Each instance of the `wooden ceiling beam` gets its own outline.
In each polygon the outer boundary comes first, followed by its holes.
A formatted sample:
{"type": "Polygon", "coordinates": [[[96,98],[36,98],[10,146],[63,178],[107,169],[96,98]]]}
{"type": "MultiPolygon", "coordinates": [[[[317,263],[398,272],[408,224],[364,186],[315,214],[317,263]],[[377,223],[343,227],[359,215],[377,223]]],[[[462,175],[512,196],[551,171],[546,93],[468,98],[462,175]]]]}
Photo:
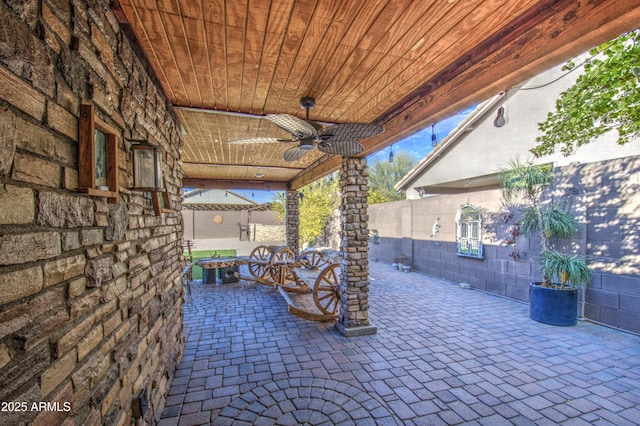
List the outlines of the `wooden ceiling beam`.
{"type": "Polygon", "coordinates": [[[196,178],[189,178],[185,177],[183,180],[183,187],[186,188],[209,189],[234,189],[238,190],[242,189],[265,190],[275,190],[277,191],[289,189],[288,183],[281,181],[244,180],[232,179],[218,179],[196,178]]]}
{"type": "MultiPolygon", "coordinates": [[[[516,25],[506,26],[511,32],[500,31],[498,35],[509,42],[496,46],[498,40],[490,39],[468,54],[409,96],[395,108],[377,119],[377,123],[385,126],[385,133],[362,142],[366,149],[360,156],[370,155],[434,123],[444,119],[476,103],[483,101],[500,92],[512,88],[552,66],[576,56],[624,32],[635,29],[640,21],[640,1],[610,0],[597,2],[566,0],[541,2],[539,7],[524,12],[537,18],[537,24],[530,26],[524,31],[516,25]]],[[[306,169],[289,183],[292,189],[297,189],[337,170],[341,163],[341,157],[335,156],[313,168],[306,169]]],[[[520,17],[513,22],[523,22],[520,17]]]]}
{"type": "Polygon", "coordinates": [[[259,169],[264,172],[273,171],[277,172],[278,171],[289,172],[304,171],[304,169],[297,167],[287,167],[267,165],[258,165],[254,164],[250,165],[244,165],[240,164],[236,165],[218,164],[214,164],[205,162],[201,162],[183,161],[183,165],[204,166],[213,169],[218,169],[228,167],[242,167],[246,168],[249,167],[253,169],[259,169]]]}

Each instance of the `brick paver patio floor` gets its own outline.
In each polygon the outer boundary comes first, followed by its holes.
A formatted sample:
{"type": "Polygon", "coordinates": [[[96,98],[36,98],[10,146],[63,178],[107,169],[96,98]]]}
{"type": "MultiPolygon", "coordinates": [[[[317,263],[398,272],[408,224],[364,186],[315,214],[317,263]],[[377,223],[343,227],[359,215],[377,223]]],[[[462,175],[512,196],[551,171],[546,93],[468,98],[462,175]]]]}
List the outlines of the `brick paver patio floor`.
{"type": "Polygon", "coordinates": [[[587,323],[567,328],[543,325],[528,319],[528,306],[415,273],[401,273],[384,264],[371,263],[370,316],[379,334],[348,339],[335,330],[333,324],[304,321],[287,313],[283,298],[272,288],[244,283],[225,285],[193,284],[194,302],[185,304],[185,353],[175,373],[160,425],[231,424],[279,425],[456,424],[500,425],[505,424],[640,425],[640,340],[638,336],[587,323]]]}

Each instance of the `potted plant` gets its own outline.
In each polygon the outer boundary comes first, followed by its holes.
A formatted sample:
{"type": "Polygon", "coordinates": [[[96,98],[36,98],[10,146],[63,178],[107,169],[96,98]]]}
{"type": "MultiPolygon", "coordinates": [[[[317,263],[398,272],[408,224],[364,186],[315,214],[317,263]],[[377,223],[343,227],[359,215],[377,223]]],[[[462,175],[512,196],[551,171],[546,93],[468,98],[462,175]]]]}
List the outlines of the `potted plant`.
{"type": "Polygon", "coordinates": [[[558,204],[543,201],[543,192],[553,180],[553,170],[551,165],[536,166],[515,160],[502,173],[502,180],[505,196],[509,204],[523,207],[522,218],[519,224],[521,232],[526,235],[538,234],[540,239],[540,256],[538,257],[543,275],[543,281],[531,283],[529,291],[530,317],[539,322],[556,325],[577,325],[578,288],[587,284],[589,280],[589,270],[584,258],[560,252],[554,248],[554,242],[559,239],[569,239],[576,233],[578,221],[558,204]]]}
{"type": "Polygon", "coordinates": [[[404,271],[405,267],[405,265],[409,265],[409,269],[410,267],[408,258],[404,253],[400,253],[397,257],[395,257],[393,261],[394,263],[394,269],[396,269],[402,272],[404,271]]]}

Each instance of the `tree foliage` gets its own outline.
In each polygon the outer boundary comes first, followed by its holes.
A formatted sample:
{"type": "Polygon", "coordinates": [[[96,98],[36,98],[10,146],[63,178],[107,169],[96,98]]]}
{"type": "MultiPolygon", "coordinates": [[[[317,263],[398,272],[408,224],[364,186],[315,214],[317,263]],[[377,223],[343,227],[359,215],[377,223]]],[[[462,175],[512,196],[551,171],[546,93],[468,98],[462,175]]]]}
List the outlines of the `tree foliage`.
{"type": "Polygon", "coordinates": [[[394,185],[404,176],[409,172],[416,162],[415,158],[409,153],[400,150],[394,157],[394,162],[380,161],[372,164],[369,168],[369,193],[368,204],[375,204],[406,199],[404,192],[399,192],[395,190],[394,185]]]}
{"type": "MultiPolygon", "coordinates": [[[[333,210],[339,207],[338,180],[331,176],[311,183],[300,189],[301,198],[299,205],[300,222],[299,229],[300,244],[314,245],[323,232],[333,210]]],[[[284,220],[286,216],[286,193],[277,193],[272,202],[279,217],[284,220]]]]}
{"type": "MultiPolygon", "coordinates": [[[[568,156],[578,147],[591,142],[606,132],[613,130],[618,130],[618,144],[623,145],[640,136],[640,30],[634,30],[591,50],[592,58],[585,63],[585,71],[573,86],[562,93],[556,103],[555,112],[549,113],[546,120],[538,125],[543,134],[536,139],[538,145],[530,151],[537,156],[552,154],[558,146],[564,155],[568,156]]],[[[570,60],[564,68],[571,69],[577,66],[570,60]]]]}
{"type": "MultiPolygon", "coordinates": [[[[299,208],[300,218],[299,234],[301,244],[314,245],[323,232],[332,212],[340,205],[339,180],[333,174],[323,179],[318,180],[300,189],[301,197],[299,208]]],[[[404,194],[396,191],[393,186],[412,168],[416,161],[411,155],[405,152],[397,152],[393,162],[382,161],[375,163],[369,167],[369,194],[368,203],[373,204],[400,200],[404,199],[404,194]]],[[[273,208],[281,219],[286,219],[286,193],[276,193],[272,201],[273,208]]]]}

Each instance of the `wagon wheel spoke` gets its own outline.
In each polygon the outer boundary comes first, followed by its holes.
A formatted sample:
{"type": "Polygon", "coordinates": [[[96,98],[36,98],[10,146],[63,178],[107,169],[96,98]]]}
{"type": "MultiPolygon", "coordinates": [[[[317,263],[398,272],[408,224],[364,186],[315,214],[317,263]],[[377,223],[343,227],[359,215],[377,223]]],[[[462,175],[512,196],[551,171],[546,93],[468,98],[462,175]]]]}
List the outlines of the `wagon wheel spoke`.
{"type": "Polygon", "coordinates": [[[319,296],[317,300],[317,305],[324,313],[328,314],[332,314],[336,312],[337,308],[337,304],[338,300],[336,295],[333,291],[323,296],[319,296]]]}
{"type": "Polygon", "coordinates": [[[308,265],[306,266],[310,269],[319,269],[320,266],[326,263],[323,259],[321,253],[316,251],[312,252],[312,254],[311,252],[307,261],[308,265]]]}
{"type": "Polygon", "coordinates": [[[323,312],[332,314],[336,312],[337,310],[337,299],[335,296],[330,299],[325,304],[321,304],[323,312]]]}
{"type": "Polygon", "coordinates": [[[316,269],[319,259],[321,259],[321,254],[317,250],[313,249],[308,249],[301,252],[295,261],[294,268],[316,269]]]}
{"type": "Polygon", "coordinates": [[[294,268],[297,268],[308,267],[308,263],[309,257],[313,251],[314,250],[305,250],[299,254],[295,261],[294,268]]]}

